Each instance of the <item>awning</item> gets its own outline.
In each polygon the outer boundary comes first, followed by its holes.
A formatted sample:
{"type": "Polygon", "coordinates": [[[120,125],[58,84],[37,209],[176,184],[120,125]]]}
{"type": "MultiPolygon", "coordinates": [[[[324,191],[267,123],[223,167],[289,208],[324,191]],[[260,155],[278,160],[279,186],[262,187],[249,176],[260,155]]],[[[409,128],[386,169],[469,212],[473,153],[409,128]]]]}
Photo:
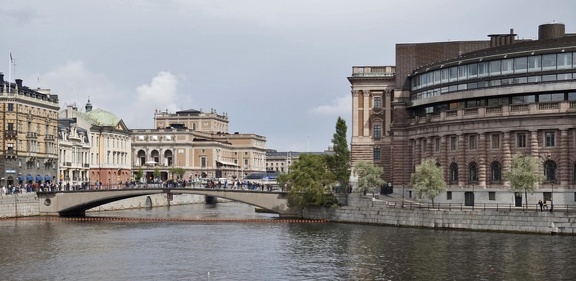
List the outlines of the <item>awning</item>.
{"type": "Polygon", "coordinates": [[[42,181],[43,180],[42,177],[43,176],[37,175],[36,177],[36,181],[42,181]]]}
{"type": "Polygon", "coordinates": [[[24,179],[24,177],[20,175],[20,176],[17,177],[18,181],[23,181],[24,179]]]}
{"type": "Polygon", "coordinates": [[[217,165],[233,166],[236,166],[234,167],[239,166],[235,163],[223,161],[216,161],[217,165]]]}
{"type": "Polygon", "coordinates": [[[27,175],[26,178],[27,181],[32,181],[34,179],[31,175],[27,175]]]}
{"type": "Polygon", "coordinates": [[[44,177],[45,181],[51,181],[52,179],[52,177],[48,175],[47,175],[44,177]]]}

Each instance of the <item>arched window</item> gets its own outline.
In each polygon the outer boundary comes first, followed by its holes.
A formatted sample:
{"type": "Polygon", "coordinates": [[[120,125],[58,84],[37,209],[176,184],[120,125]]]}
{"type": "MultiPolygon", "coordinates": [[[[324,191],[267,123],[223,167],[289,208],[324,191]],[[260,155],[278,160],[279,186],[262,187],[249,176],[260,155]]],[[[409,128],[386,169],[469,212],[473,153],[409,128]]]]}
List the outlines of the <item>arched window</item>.
{"type": "Polygon", "coordinates": [[[458,167],[456,163],[451,163],[450,168],[450,182],[457,182],[458,180],[458,167]]]}
{"type": "Polygon", "coordinates": [[[544,172],[545,180],[548,181],[556,181],[556,172],[557,166],[555,162],[553,161],[546,161],[544,164],[544,172]]]}
{"type": "Polygon", "coordinates": [[[137,156],[139,160],[139,165],[141,166],[145,165],[146,161],[146,154],[144,150],[140,150],[137,152],[137,156]]]}
{"type": "Polygon", "coordinates": [[[475,162],[473,162],[469,164],[469,181],[472,182],[476,182],[478,180],[477,171],[477,166],[475,162]]]}
{"type": "Polygon", "coordinates": [[[493,162],[491,165],[491,180],[494,181],[501,181],[502,177],[501,178],[502,167],[500,163],[498,162],[493,162]]]}
{"type": "Polygon", "coordinates": [[[164,153],[164,159],[165,163],[163,163],[167,166],[172,166],[173,164],[173,154],[171,150],[166,150],[164,153]]]}

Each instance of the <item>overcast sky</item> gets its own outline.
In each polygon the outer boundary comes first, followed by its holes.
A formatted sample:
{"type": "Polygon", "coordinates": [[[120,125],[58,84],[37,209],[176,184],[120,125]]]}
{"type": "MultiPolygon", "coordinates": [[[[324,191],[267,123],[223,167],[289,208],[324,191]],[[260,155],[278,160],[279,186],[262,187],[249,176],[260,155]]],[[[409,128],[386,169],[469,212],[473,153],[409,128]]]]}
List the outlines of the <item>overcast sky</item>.
{"type": "Polygon", "coordinates": [[[348,0],[83,0],[1,0],[0,5],[0,68],[7,80],[10,51],[15,61],[15,78],[23,79],[26,86],[48,88],[59,95],[61,108],[74,103],[83,108],[89,97],[95,109],[101,108],[117,115],[132,129],[152,128],[154,109],[173,111],[190,109],[228,113],[230,132],[253,133],[267,137],[267,148],[283,151],[323,151],[330,145],[338,116],[345,118],[349,131],[352,125],[350,84],[347,80],[353,66],[395,64],[395,44],[402,43],[471,40],[485,40],[490,33],[508,33],[511,27],[522,38],[536,38],[538,24],[556,22],[565,23],[567,32],[576,32],[576,0],[484,0],[480,1],[448,0],[348,0]]]}

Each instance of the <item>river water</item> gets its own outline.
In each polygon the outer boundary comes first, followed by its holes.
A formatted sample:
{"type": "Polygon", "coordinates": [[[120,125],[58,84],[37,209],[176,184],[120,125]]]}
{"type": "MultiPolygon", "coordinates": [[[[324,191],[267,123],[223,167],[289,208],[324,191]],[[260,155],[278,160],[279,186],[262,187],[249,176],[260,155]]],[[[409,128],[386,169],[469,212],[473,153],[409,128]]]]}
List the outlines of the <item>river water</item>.
{"type": "Polygon", "coordinates": [[[36,218],[0,220],[0,280],[6,280],[576,280],[576,250],[574,237],[423,229],[320,222],[279,221],[274,215],[255,213],[253,208],[241,203],[221,203],[213,206],[201,204],[161,208],[117,211],[87,214],[99,220],[71,220],[36,218]],[[130,218],[136,219],[108,220],[103,217],[130,218]]]}

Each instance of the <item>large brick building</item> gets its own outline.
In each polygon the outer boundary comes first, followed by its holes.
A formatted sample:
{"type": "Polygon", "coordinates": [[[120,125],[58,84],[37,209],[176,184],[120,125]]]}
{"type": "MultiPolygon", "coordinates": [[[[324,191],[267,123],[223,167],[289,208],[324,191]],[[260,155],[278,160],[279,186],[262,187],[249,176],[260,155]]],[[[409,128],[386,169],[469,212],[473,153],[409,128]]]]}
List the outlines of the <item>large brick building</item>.
{"type": "Polygon", "coordinates": [[[352,86],[353,104],[352,140],[352,162],[370,160],[384,168],[384,179],[394,184],[396,190],[402,185],[410,192],[409,179],[414,169],[424,158],[433,157],[443,170],[449,190],[438,201],[476,203],[517,202],[522,199],[509,192],[508,183],[503,180],[503,171],[510,168],[512,154],[523,153],[539,157],[546,178],[534,195],[541,199],[550,199],[553,195],[556,203],[573,203],[576,180],[576,64],[576,36],[566,34],[564,25],[556,23],[540,25],[538,40],[517,40],[514,32],[489,35],[489,40],[404,44],[396,45],[396,66],[365,67],[355,66],[349,80],[352,86]]]}

